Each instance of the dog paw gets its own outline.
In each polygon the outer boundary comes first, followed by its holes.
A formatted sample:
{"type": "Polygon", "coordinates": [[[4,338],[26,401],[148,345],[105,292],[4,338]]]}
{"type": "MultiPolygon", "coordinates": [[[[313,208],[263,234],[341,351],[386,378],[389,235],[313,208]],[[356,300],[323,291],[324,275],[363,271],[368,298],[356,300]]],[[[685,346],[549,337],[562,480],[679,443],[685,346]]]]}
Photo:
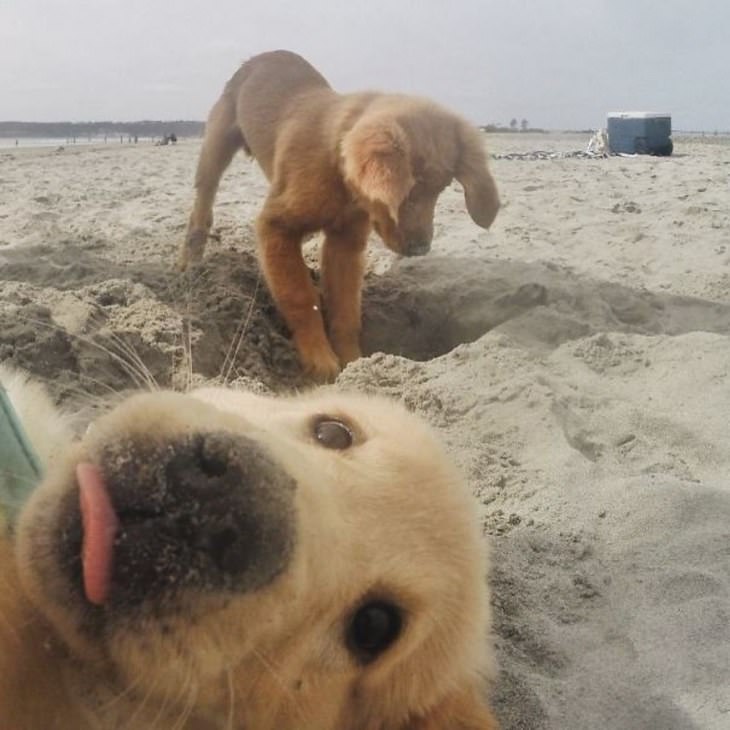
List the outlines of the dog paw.
{"type": "Polygon", "coordinates": [[[362,353],[357,342],[340,342],[340,343],[333,341],[333,348],[339,360],[343,367],[348,364],[362,357],[362,353]]]}
{"type": "Polygon", "coordinates": [[[188,232],[185,240],[180,250],[176,266],[177,271],[184,271],[191,266],[198,264],[202,261],[204,251],[208,236],[207,232],[201,229],[195,229],[188,232]]]}
{"type": "Polygon", "coordinates": [[[301,361],[307,376],[318,382],[330,382],[334,381],[341,370],[340,362],[331,350],[328,352],[319,352],[315,355],[311,354],[306,357],[300,355],[301,361]]]}

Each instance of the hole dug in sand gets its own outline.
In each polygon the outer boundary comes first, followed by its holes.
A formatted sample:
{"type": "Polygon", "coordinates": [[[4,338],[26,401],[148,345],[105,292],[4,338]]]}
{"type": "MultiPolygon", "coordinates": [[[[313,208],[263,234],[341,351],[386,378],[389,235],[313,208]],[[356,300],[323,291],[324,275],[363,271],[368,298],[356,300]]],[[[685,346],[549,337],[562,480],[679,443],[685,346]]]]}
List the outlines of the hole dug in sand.
{"type": "MultiPolygon", "coordinates": [[[[255,256],[246,252],[212,252],[203,265],[183,277],[160,262],[119,264],[95,248],[67,243],[60,247],[41,246],[7,251],[0,272],[0,298],[0,356],[46,379],[59,397],[72,397],[71,389],[97,395],[143,384],[142,365],[161,387],[186,384],[190,378],[246,377],[273,389],[299,387],[305,383],[285,327],[260,277],[255,256]]],[[[604,332],[676,335],[696,330],[730,334],[730,306],[696,299],[633,290],[618,284],[587,279],[570,270],[551,265],[488,259],[431,256],[419,259],[399,259],[384,275],[369,274],[363,293],[363,353],[381,352],[425,363],[492,331],[505,334],[532,353],[545,353],[569,341],[604,332]]],[[[368,360],[350,365],[364,376],[368,360]]]]}
{"type": "Polygon", "coordinates": [[[445,354],[461,344],[472,342],[504,322],[547,302],[547,290],[544,285],[532,282],[520,283],[509,277],[491,275],[487,262],[431,258],[417,262],[401,260],[387,273],[369,280],[363,295],[363,352],[368,353],[380,351],[418,361],[425,361],[445,354]]]}
{"type": "Polygon", "coordinates": [[[569,269],[542,263],[528,263],[500,260],[432,256],[427,258],[398,260],[384,275],[369,277],[363,293],[363,351],[367,354],[382,352],[423,362],[445,354],[459,345],[472,342],[493,330],[506,334],[530,350],[544,353],[566,342],[603,332],[677,335],[697,330],[730,334],[730,306],[694,298],[639,291],[611,282],[592,280],[569,269]]]}

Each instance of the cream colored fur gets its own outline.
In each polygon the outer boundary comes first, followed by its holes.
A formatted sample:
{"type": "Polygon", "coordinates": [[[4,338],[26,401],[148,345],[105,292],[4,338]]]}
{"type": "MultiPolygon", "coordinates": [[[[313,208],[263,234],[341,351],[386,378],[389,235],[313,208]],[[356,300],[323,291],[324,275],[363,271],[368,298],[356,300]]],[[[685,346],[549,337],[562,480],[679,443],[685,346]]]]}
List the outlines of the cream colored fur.
{"type": "Polygon", "coordinates": [[[0,363],[0,381],[6,390],[24,428],[40,459],[43,464],[53,464],[68,446],[73,438],[72,419],[55,408],[45,388],[38,382],[31,379],[24,373],[0,363]]]}
{"type": "Polygon", "coordinates": [[[497,727],[484,697],[493,671],[486,552],[473,499],[428,426],[396,404],[383,399],[326,390],[299,397],[273,399],[216,387],[185,394],[161,393],[136,395],[97,421],[87,435],[57,459],[58,446],[70,436],[55,409],[35,385],[18,376],[11,388],[27,427],[47,461],[48,476],[23,511],[15,534],[0,539],[0,730],[78,730],[130,728],[182,728],[196,730],[490,730],[497,727]],[[109,441],[168,438],[200,428],[242,434],[260,444],[296,480],[297,542],[290,565],[270,585],[245,595],[184,598],[162,619],[153,612],[130,624],[113,621],[101,635],[87,631],[88,605],[60,567],[50,534],[63,513],[64,496],[77,489],[72,469],[79,460],[95,460],[109,441]],[[365,594],[384,591],[405,611],[405,628],[396,642],[370,665],[356,663],[344,644],[345,619],[365,594]],[[347,421],[356,437],[353,446],[343,452],[324,448],[312,436],[313,419],[324,414],[347,421]]]}

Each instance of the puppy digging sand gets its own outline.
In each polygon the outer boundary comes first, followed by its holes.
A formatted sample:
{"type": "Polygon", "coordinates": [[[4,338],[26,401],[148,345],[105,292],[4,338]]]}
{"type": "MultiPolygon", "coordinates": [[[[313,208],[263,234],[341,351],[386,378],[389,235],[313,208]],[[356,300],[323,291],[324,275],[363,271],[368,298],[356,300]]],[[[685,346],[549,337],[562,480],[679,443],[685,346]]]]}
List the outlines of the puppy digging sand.
{"type": "MultiPolygon", "coordinates": [[[[484,730],[497,727],[483,698],[492,669],[485,553],[473,500],[427,427],[391,401],[324,391],[293,399],[273,399],[225,389],[204,389],[188,394],[137,394],[97,421],[79,443],[56,436],[45,479],[25,506],[13,532],[0,542],[0,726],[27,730],[146,727],[260,730],[484,730]]],[[[43,438],[43,421],[28,424],[35,440],[43,438]]],[[[14,395],[22,406],[22,387],[14,395]]]]}
{"type": "Polygon", "coordinates": [[[254,157],[272,185],[257,222],[259,257],[268,287],[291,332],[304,368],[318,379],[331,379],[343,365],[360,356],[361,291],[364,267],[364,251],[371,226],[393,252],[408,256],[425,254],[432,244],[434,208],[439,195],[454,178],[463,184],[467,210],[477,225],[489,228],[500,206],[496,186],[488,169],[481,135],[467,122],[430,101],[409,96],[377,93],[337,94],[318,71],[297,55],[283,50],[252,57],[232,76],[210,113],[196,175],[196,197],[178,262],[182,269],[201,260],[212,222],[212,207],[220,179],[237,150],[242,149],[254,157]],[[321,254],[321,297],[313,283],[300,251],[303,237],[320,229],[325,234],[321,254]]]}

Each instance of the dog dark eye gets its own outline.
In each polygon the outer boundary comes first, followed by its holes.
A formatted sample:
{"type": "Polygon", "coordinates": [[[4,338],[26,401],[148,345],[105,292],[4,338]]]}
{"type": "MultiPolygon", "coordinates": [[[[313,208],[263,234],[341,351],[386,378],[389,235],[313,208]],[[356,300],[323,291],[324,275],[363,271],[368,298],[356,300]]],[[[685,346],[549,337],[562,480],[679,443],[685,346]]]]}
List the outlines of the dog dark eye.
{"type": "Polygon", "coordinates": [[[361,662],[367,663],[373,660],[391,646],[400,634],[402,626],[402,618],[400,610],[391,603],[384,601],[372,601],[361,606],[351,619],[347,631],[347,643],[350,650],[361,662]]]}
{"type": "Polygon", "coordinates": [[[330,418],[319,418],[314,426],[314,435],[318,443],[326,448],[338,450],[344,450],[350,447],[353,442],[353,434],[350,428],[342,422],[338,420],[330,418]]]}

